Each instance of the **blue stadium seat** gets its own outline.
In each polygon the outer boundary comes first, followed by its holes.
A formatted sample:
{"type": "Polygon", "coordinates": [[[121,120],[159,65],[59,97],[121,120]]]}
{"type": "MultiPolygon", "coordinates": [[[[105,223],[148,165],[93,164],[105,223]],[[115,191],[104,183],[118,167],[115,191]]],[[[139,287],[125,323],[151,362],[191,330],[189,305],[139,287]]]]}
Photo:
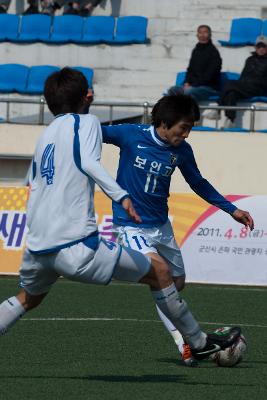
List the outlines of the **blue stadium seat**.
{"type": "MultiPolygon", "coordinates": [[[[219,91],[222,91],[225,84],[227,80],[238,80],[240,76],[240,74],[233,72],[226,71],[220,73],[220,84],[219,91]]],[[[208,100],[211,101],[216,101],[219,99],[219,95],[211,95],[208,100]]]]}
{"type": "MultiPolygon", "coordinates": [[[[228,71],[226,72],[222,72],[221,75],[221,89],[222,89],[227,79],[228,80],[238,80],[241,74],[233,72],[228,72],[228,71]]],[[[266,92],[266,96],[256,96],[245,99],[242,101],[257,102],[262,102],[267,103],[267,94],[266,92]]]]}
{"type": "Polygon", "coordinates": [[[267,94],[266,92],[266,96],[257,96],[249,98],[249,101],[254,102],[262,102],[267,103],[267,94]]]}
{"type": "Polygon", "coordinates": [[[41,14],[33,14],[31,15],[26,15],[22,16],[20,34],[19,32],[18,41],[21,42],[32,42],[41,41],[46,42],[49,40],[51,24],[51,17],[47,15],[41,14]]]}
{"type": "MultiPolygon", "coordinates": [[[[178,72],[176,78],[176,86],[183,86],[183,85],[185,81],[186,75],[186,71],[180,71],[182,72],[178,72]]],[[[208,98],[209,101],[214,101],[218,100],[219,96],[217,95],[213,95],[208,98]]],[[[222,74],[224,73],[221,73],[221,80],[222,78],[222,74]]]]}
{"type": "Polygon", "coordinates": [[[20,92],[24,93],[26,88],[28,78],[29,70],[27,66],[19,64],[2,64],[0,67],[0,92],[5,93],[16,92],[20,92]]]}
{"type": "Polygon", "coordinates": [[[224,46],[237,46],[254,45],[256,40],[257,36],[261,35],[262,31],[262,20],[257,18],[241,18],[237,19],[233,19],[231,28],[230,37],[229,41],[219,40],[219,43],[224,46]]]}
{"type": "MultiPolygon", "coordinates": [[[[233,72],[227,71],[225,71],[220,73],[220,90],[223,87],[227,79],[228,80],[235,80],[239,79],[240,75],[241,74],[233,72]]],[[[176,78],[176,86],[182,86],[184,83],[186,76],[186,71],[180,71],[182,72],[178,72],[176,78]]]]}
{"type": "MultiPolygon", "coordinates": [[[[227,80],[238,80],[240,76],[240,74],[235,72],[225,71],[220,73],[220,91],[222,90],[227,80]]],[[[176,80],[176,86],[182,86],[185,80],[186,74],[185,70],[177,73],[176,80]]],[[[266,92],[266,96],[257,96],[245,99],[242,101],[257,102],[262,102],[267,103],[267,94],[266,92]]],[[[208,100],[210,101],[214,101],[218,100],[219,96],[210,96],[208,100]]]]}
{"type": "Polygon", "coordinates": [[[8,14],[0,14],[0,41],[13,41],[17,40],[18,34],[19,24],[20,18],[18,15],[8,14]]]}
{"type": "Polygon", "coordinates": [[[42,65],[38,66],[33,66],[29,68],[29,73],[27,85],[25,89],[24,93],[31,94],[42,94],[44,91],[44,85],[46,80],[48,76],[55,72],[60,70],[60,68],[54,66],[46,65],[42,65]]]}
{"type": "Polygon", "coordinates": [[[224,85],[227,80],[238,80],[240,78],[240,74],[235,72],[225,71],[220,73],[220,89],[222,89],[224,85]]]}
{"type": "MultiPolygon", "coordinates": [[[[240,76],[240,74],[239,73],[231,72],[224,72],[222,74],[221,72],[222,85],[222,89],[227,79],[228,80],[238,80],[240,76]]],[[[257,102],[267,102],[267,94],[266,92],[266,96],[256,96],[245,99],[242,101],[257,102]]]]}
{"type": "Polygon", "coordinates": [[[94,72],[93,69],[87,67],[83,67],[77,66],[78,67],[73,67],[73,69],[77,70],[83,73],[87,79],[88,83],[88,87],[91,88],[93,87],[93,76],[94,72]]]}
{"type": "Polygon", "coordinates": [[[261,35],[266,36],[267,36],[267,20],[263,20],[262,25],[262,30],[261,35]]]}
{"type": "Polygon", "coordinates": [[[106,42],[112,42],[114,37],[115,18],[111,16],[91,16],[86,18],[84,24],[84,28],[82,40],[83,43],[90,43],[94,44],[106,42]]]}
{"type": "MultiPolygon", "coordinates": [[[[226,71],[220,73],[220,86],[219,90],[222,90],[224,85],[227,80],[235,80],[239,79],[240,75],[240,74],[233,72],[226,71]]],[[[176,86],[182,86],[184,83],[186,76],[186,72],[184,71],[180,71],[182,72],[178,72],[176,78],[176,86]]],[[[217,95],[211,95],[208,100],[210,101],[214,101],[218,100],[219,96],[217,95]]]]}
{"type": "Polygon", "coordinates": [[[82,42],[82,36],[84,19],[82,17],[75,15],[63,15],[54,17],[52,33],[49,40],[50,43],[62,43],[75,42],[79,43],[82,42]]]}
{"type": "MultiPolygon", "coordinates": [[[[235,72],[225,71],[220,73],[220,91],[222,91],[226,82],[226,81],[231,80],[238,80],[240,76],[240,74],[235,72]]],[[[216,99],[217,101],[218,97],[218,95],[216,99]]],[[[210,100],[213,100],[211,97],[210,100]]]]}
{"type": "Polygon", "coordinates": [[[251,131],[249,130],[244,128],[238,127],[233,127],[231,128],[224,128],[219,131],[224,132],[230,132],[234,133],[232,132],[239,133],[247,133],[251,131]]]}
{"type": "Polygon", "coordinates": [[[176,78],[176,86],[182,86],[184,83],[186,75],[186,72],[184,71],[180,72],[178,72],[176,78]]]}
{"type": "Polygon", "coordinates": [[[126,16],[124,17],[118,17],[117,21],[117,25],[116,29],[115,36],[113,43],[120,44],[147,43],[147,37],[146,33],[148,21],[147,17],[139,16],[126,16]]]}
{"type": "Polygon", "coordinates": [[[218,129],[214,128],[215,127],[201,126],[193,126],[192,129],[194,131],[218,131],[218,129]]]}

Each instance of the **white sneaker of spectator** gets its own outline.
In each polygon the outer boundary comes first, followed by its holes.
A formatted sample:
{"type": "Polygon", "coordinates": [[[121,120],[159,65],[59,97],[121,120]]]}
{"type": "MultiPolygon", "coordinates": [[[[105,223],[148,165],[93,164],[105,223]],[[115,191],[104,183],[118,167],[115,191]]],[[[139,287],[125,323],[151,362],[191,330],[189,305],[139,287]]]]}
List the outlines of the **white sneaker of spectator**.
{"type": "Polygon", "coordinates": [[[235,126],[234,122],[230,120],[230,119],[226,117],[224,123],[223,128],[226,129],[235,127],[235,126]]]}
{"type": "Polygon", "coordinates": [[[206,112],[205,113],[203,116],[208,119],[211,120],[219,120],[221,116],[219,110],[217,110],[213,109],[215,110],[210,110],[206,112]]]}

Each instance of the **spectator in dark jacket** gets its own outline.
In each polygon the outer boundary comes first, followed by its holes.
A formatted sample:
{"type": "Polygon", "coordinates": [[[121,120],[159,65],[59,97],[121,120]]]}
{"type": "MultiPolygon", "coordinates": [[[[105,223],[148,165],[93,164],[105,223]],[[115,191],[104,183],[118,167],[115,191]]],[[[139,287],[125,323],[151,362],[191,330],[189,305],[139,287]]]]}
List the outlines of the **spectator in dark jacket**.
{"type": "Polygon", "coordinates": [[[56,10],[64,6],[64,14],[74,14],[82,16],[89,16],[97,5],[99,5],[102,0],[78,0],[74,1],[64,0],[57,0],[53,1],[50,1],[50,5],[45,9],[42,11],[51,14],[53,14],[56,10]]]}
{"type": "Polygon", "coordinates": [[[3,14],[1,13],[5,13],[7,12],[10,5],[11,0],[0,0],[0,13],[3,14]]]}
{"type": "MultiPolygon", "coordinates": [[[[235,106],[239,100],[255,96],[267,96],[267,37],[263,36],[259,36],[256,41],[255,46],[255,50],[250,57],[248,57],[246,61],[240,77],[238,80],[231,80],[227,81],[223,89],[223,91],[218,102],[219,105],[235,106]]],[[[225,110],[226,119],[224,123],[224,127],[227,128],[234,126],[234,121],[237,113],[233,110],[225,110]]]]}
{"type": "MultiPolygon", "coordinates": [[[[222,62],[219,52],[212,42],[211,37],[212,32],[210,27],[206,25],[200,25],[197,30],[197,34],[198,42],[192,52],[183,87],[185,93],[190,94],[198,101],[206,100],[213,95],[218,95],[218,91],[220,84],[220,74],[222,62]]],[[[175,91],[174,86],[167,92],[170,93],[175,91]]]]}
{"type": "MultiPolygon", "coordinates": [[[[39,0],[27,0],[28,7],[24,12],[23,14],[35,14],[39,13],[38,5],[39,1],[39,0]]],[[[0,13],[5,13],[8,11],[11,1],[12,0],[0,0],[0,13]]],[[[42,0],[41,3],[42,5],[42,0]]]]}
{"type": "MultiPolygon", "coordinates": [[[[23,14],[34,14],[39,13],[39,2],[40,4],[41,12],[46,14],[53,15],[57,9],[59,9],[65,5],[64,13],[69,14],[75,14],[83,16],[89,16],[97,5],[99,5],[102,0],[78,0],[74,1],[64,0],[27,0],[28,7],[23,14]]],[[[0,13],[5,13],[8,11],[11,1],[12,0],[0,0],[0,13]]]]}

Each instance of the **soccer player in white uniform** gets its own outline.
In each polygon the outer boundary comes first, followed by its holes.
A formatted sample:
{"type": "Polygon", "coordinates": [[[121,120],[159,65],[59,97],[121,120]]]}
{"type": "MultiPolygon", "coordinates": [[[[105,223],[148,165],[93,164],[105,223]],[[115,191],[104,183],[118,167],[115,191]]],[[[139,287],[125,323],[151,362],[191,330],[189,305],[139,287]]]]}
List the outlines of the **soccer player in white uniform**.
{"type": "Polygon", "coordinates": [[[161,260],[152,260],[139,252],[105,240],[99,236],[95,219],[94,206],[94,186],[96,182],[105,193],[121,206],[135,223],[141,222],[140,218],[133,207],[129,196],[104,169],[100,163],[102,139],[100,123],[96,117],[88,114],[90,102],[87,80],[81,72],[66,68],[53,74],[47,79],[45,87],[45,97],[49,108],[56,118],[44,131],[37,144],[32,165],[31,188],[27,210],[27,223],[29,229],[26,246],[20,271],[21,290],[18,294],[0,303],[0,334],[5,334],[25,313],[39,304],[46,295],[51,287],[61,275],[74,281],[99,284],[108,284],[113,277],[119,280],[145,283],[150,286],[155,303],[187,340],[197,358],[205,358],[209,355],[232,345],[240,333],[240,328],[235,327],[223,337],[215,333],[207,334],[202,332],[197,322],[189,310],[186,303],[180,298],[165,262],[161,260]]]}
{"type": "MultiPolygon", "coordinates": [[[[164,259],[168,264],[176,286],[179,291],[184,287],[185,279],[185,271],[181,253],[175,239],[171,224],[168,218],[168,201],[171,176],[177,166],[192,190],[208,202],[220,208],[231,215],[234,219],[253,229],[253,221],[248,212],[240,210],[218,193],[210,183],[202,177],[197,167],[191,146],[185,140],[188,136],[195,121],[199,119],[199,107],[192,97],[181,94],[175,96],[166,96],[159,100],[152,110],[152,126],[127,124],[108,126],[102,126],[103,141],[118,146],[120,150],[120,157],[117,175],[117,181],[130,195],[136,210],[141,217],[142,222],[138,224],[129,217],[118,202],[113,202],[113,217],[114,227],[118,234],[119,243],[148,255],[153,259],[164,259]]],[[[158,308],[158,313],[164,324],[173,337],[186,364],[190,366],[196,366],[195,361],[191,354],[189,346],[185,343],[180,333],[158,308]]]]}

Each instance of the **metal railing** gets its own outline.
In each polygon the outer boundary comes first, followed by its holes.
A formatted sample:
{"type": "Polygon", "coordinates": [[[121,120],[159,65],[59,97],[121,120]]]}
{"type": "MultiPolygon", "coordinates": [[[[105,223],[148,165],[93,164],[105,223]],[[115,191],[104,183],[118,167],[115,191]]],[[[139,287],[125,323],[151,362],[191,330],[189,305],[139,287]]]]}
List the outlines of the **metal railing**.
{"type": "MultiPolygon", "coordinates": [[[[267,107],[260,107],[256,106],[253,104],[249,105],[251,106],[226,106],[204,105],[206,106],[201,105],[199,106],[200,110],[215,110],[219,112],[222,111],[226,110],[245,111],[249,111],[250,113],[250,119],[249,130],[253,132],[255,131],[255,112],[258,111],[267,111],[267,107]]],[[[219,114],[218,112],[218,117],[216,120],[216,128],[218,128],[219,114]]]]}
{"type": "MultiPolygon", "coordinates": [[[[143,118],[143,123],[148,123],[149,119],[149,108],[153,107],[154,104],[151,104],[146,101],[144,102],[136,102],[114,101],[94,101],[93,104],[94,107],[109,107],[109,116],[108,120],[111,125],[114,120],[114,108],[139,108],[142,110],[143,118]]],[[[10,104],[30,104],[39,105],[38,122],[39,126],[44,124],[45,107],[46,103],[44,97],[37,98],[10,98],[0,97],[0,103],[6,103],[6,113],[4,117],[4,122],[9,123],[18,123],[11,120],[10,115],[10,104]]]]}
{"type": "MultiPolygon", "coordinates": [[[[149,123],[149,110],[153,107],[155,103],[149,103],[148,101],[140,102],[116,101],[94,101],[93,104],[94,107],[109,107],[109,116],[108,121],[110,125],[114,120],[114,108],[140,108],[142,111],[143,123],[149,123]]],[[[10,98],[0,97],[0,103],[6,103],[6,115],[3,122],[10,123],[19,123],[10,119],[10,104],[39,104],[38,123],[40,125],[44,125],[45,121],[45,107],[46,103],[45,99],[41,97],[37,99],[31,98],[10,98]]],[[[262,112],[267,112],[267,107],[257,106],[253,104],[249,106],[227,106],[205,105],[200,105],[200,110],[219,110],[217,111],[225,110],[246,111],[250,112],[250,131],[255,131],[255,113],[259,111],[262,112]]],[[[218,128],[218,118],[216,122],[216,128],[218,128]]],[[[19,122],[21,123],[28,124],[28,122],[19,122]]]]}

